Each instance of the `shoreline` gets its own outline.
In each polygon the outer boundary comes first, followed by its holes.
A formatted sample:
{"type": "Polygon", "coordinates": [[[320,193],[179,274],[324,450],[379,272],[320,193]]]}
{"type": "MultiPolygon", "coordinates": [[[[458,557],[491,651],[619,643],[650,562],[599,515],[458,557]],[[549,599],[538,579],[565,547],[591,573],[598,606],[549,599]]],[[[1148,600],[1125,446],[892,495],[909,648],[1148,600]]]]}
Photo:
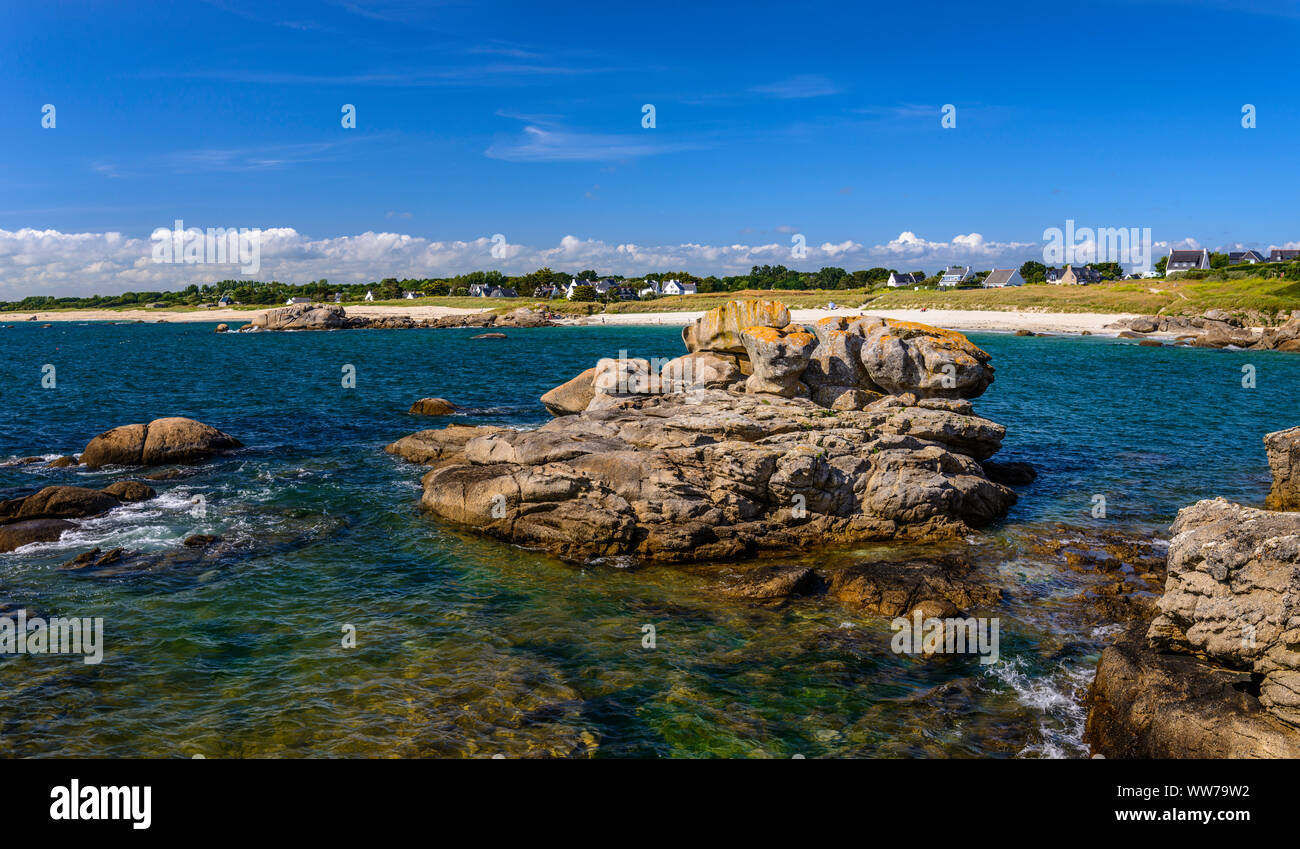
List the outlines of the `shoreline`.
{"type": "MultiPolygon", "coordinates": [[[[918,322],[961,331],[992,331],[1078,334],[1086,331],[1095,335],[1116,335],[1119,331],[1105,326],[1138,315],[1130,313],[1059,313],[1020,311],[919,309],[877,310],[847,308],[834,310],[816,309],[791,309],[792,322],[806,324],[831,316],[876,315],[887,319],[918,322]]],[[[61,322],[246,323],[265,310],[217,309],[187,312],[169,312],[154,310],[80,310],[13,314],[13,319],[0,318],[0,325],[32,321],[44,323],[61,322]]],[[[600,314],[586,317],[561,319],[556,322],[562,326],[685,326],[700,318],[705,310],[692,311],[600,314]]],[[[415,320],[481,313],[489,310],[438,306],[386,306],[344,305],[348,315],[375,317],[407,316],[415,320]]]]}

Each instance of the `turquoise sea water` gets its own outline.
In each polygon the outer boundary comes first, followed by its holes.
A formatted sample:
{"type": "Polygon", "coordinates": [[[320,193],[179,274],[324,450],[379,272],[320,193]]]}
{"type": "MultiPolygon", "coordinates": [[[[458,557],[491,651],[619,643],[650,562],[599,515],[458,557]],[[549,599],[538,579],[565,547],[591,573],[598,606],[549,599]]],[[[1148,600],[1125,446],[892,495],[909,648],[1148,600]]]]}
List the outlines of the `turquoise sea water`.
{"type": "MultiPolygon", "coordinates": [[[[183,477],[155,483],[161,498],[82,523],[59,541],[0,555],[0,599],[47,615],[104,617],[105,662],[38,656],[0,657],[0,755],[9,756],[652,756],[1081,756],[1079,696],[1110,630],[1080,623],[1067,601],[1090,578],[1038,559],[1026,543],[1061,523],[1163,537],[1178,507],[1214,495],[1259,504],[1268,488],[1262,434],[1296,424],[1300,355],[1140,347],[1118,339],[972,334],[993,356],[998,378],[975,409],[1008,428],[1001,459],[1029,460],[1041,471],[1006,521],[960,544],[1004,589],[1001,617],[1001,660],[990,668],[969,657],[926,659],[893,654],[887,622],[818,596],[771,608],[720,598],[715,589],[734,566],[574,566],[441,526],[417,512],[421,470],[381,451],[394,438],[443,421],[407,416],[411,400],[440,395],[472,410],[453,420],[530,428],[548,419],[537,396],[606,355],[677,356],[679,329],[586,327],[509,330],[507,339],[471,341],[476,329],[215,335],[210,324],[16,323],[0,327],[0,460],[78,452],[93,435],[116,425],[179,414],[205,421],[240,438],[248,447],[183,477]],[[56,566],[95,546],[167,554],[192,533],[215,533],[227,542],[224,556],[108,575],[59,571],[56,566]],[[41,388],[43,365],[56,366],[57,388],[41,388]],[[341,647],[344,624],[356,626],[357,647],[341,647]],[[1242,388],[1242,366],[1255,366],[1257,388],[1242,388]],[[1096,494],[1107,499],[1107,519],[1090,515],[1096,494]],[[344,365],[355,366],[356,389],[341,387],[344,365]],[[642,647],[644,624],[655,627],[655,648],[642,647]]],[[[0,466],[0,497],[13,497],[56,482],[99,487],[130,473],[0,466]]],[[[889,546],[805,553],[822,565],[904,553],[889,546]]]]}

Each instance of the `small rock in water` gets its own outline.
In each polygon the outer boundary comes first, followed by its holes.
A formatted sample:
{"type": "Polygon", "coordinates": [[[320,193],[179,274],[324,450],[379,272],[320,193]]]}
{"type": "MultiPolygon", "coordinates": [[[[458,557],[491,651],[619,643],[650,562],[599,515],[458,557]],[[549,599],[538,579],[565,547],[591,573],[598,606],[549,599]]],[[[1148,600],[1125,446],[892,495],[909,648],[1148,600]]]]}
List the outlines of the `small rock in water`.
{"type": "Polygon", "coordinates": [[[214,535],[202,534],[195,534],[188,537],[183,541],[183,545],[187,547],[205,547],[220,541],[220,537],[214,535]]]}
{"type": "Polygon", "coordinates": [[[504,339],[508,337],[503,333],[493,333],[487,333],[481,334],[471,337],[473,340],[488,339],[504,339]]]}
{"type": "Polygon", "coordinates": [[[418,399],[413,403],[408,412],[414,415],[438,416],[451,414],[459,410],[458,406],[445,399],[434,397],[418,399]]]}

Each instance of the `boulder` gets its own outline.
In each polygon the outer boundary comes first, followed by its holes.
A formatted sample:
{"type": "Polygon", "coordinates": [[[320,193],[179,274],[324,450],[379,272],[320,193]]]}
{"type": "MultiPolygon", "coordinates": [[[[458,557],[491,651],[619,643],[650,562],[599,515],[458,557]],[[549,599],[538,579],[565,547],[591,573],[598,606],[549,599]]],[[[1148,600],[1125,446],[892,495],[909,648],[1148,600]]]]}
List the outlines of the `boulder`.
{"type": "Polygon", "coordinates": [[[0,503],[0,522],[13,522],[22,520],[58,518],[62,519],[87,518],[101,515],[120,505],[119,499],[109,493],[89,488],[72,486],[48,486],[31,495],[6,501],[0,503]]]}
{"type": "Polygon", "coordinates": [[[1265,710],[1261,705],[1255,680],[1249,672],[1210,665],[1190,656],[1160,653],[1149,646],[1144,636],[1145,622],[1130,626],[1115,643],[1103,650],[1095,676],[1083,703],[1087,713],[1084,739],[1094,752],[1109,758],[1300,758],[1300,733],[1265,710]]]}
{"type": "Polygon", "coordinates": [[[911,392],[920,397],[977,398],[993,380],[993,368],[988,364],[992,357],[959,333],[913,322],[890,321],[870,331],[862,347],[862,361],[872,382],[887,392],[897,394],[911,392]]]}
{"type": "Polygon", "coordinates": [[[296,304],[265,311],[253,317],[246,329],[275,330],[321,330],[342,328],[348,325],[345,309],[341,305],[307,304],[296,304]]]}
{"type": "Polygon", "coordinates": [[[660,371],[660,380],[665,391],[685,391],[695,388],[717,388],[726,387],[742,379],[741,359],[737,355],[700,351],[676,358],[663,364],[660,371]]]}
{"type": "Polygon", "coordinates": [[[752,326],[744,329],[740,335],[753,371],[746,381],[745,388],[747,392],[779,395],[785,397],[808,396],[808,388],[800,379],[808,365],[811,352],[817,344],[816,336],[801,329],[780,329],[764,326],[752,326]]]}
{"type": "Polygon", "coordinates": [[[503,339],[507,338],[506,334],[498,332],[491,332],[480,334],[471,337],[472,340],[503,339]]]}
{"type": "Polygon", "coordinates": [[[216,327],[214,331],[216,333],[224,333],[229,331],[229,326],[225,323],[219,323],[216,327]]]}
{"type": "Polygon", "coordinates": [[[439,416],[452,414],[460,408],[443,398],[431,397],[420,399],[414,402],[407,413],[414,415],[439,416]]]}
{"type": "Polygon", "coordinates": [[[542,403],[551,414],[556,416],[576,414],[586,409],[591,402],[594,395],[594,380],[597,369],[593,366],[566,382],[546,392],[540,399],[542,403]]]}
{"type": "Polygon", "coordinates": [[[1267,434],[1264,439],[1268,461],[1272,475],[1272,487],[1265,505],[1274,510],[1300,511],[1300,426],[1267,434]]]}
{"type": "Polygon", "coordinates": [[[241,447],[242,443],[230,436],[206,424],[185,417],[170,417],[157,419],[147,424],[134,424],[117,427],[98,435],[90,441],[81,455],[81,463],[91,468],[97,468],[108,465],[137,465],[190,464],[202,462],[219,453],[241,447]]]}
{"type": "Polygon", "coordinates": [[[150,500],[156,497],[157,493],[154,489],[141,481],[133,480],[121,480],[113,483],[101,490],[122,502],[136,502],[150,500]]]}
{"type": "Polygon", "coordinates": [[[1147,635],[1152,649],[1199,654],[1219,665],[1256,674],[1260,705],[1282,720],[1300,727],[1300,513],[1266,511],[1234,504],[1221,498],[1199,502],[1180,511],[1171,529],[1165,591],[1147,635]]]}
{"type": "Polygon", "coordinates": [[[818,343],[811,353],[808,366],[802,380],[812,388],[826,385],[856,388],[879,393],[880,389],[869,377],[861,358],[862,346],[871,331],[884,326],[883,319],[863,316],[854,318],[831,316],[817,321],[813,327],[818,343]]]}
{"type": "Polygon", "coordinates": [[[592,379],[593,397],[587,409],[599,408],[610,405],[615,399],[632,395],[657,393],[661,390],[659,376],[654,373],[650,361],[643,358],[620,357],[599,359],[592,379]]]}
{"type": "Polygon", "coordinates": [[[610,395],[606,406],[556,418],[536,430],[451,428],[412,434],[386,450],[432,467],[424,477],[422,507],[432,514],[522,546],[542,549],[571,560],[623,555],[663,561],[720,560],[836,542],[905,539],[946,539],[998,518],[1016,500],[1012,490],[987,480],[979,463],[998,449],[1005,430],[992,422],[950,409],[902,405],[830,414],[807,399],[698,388],[689,393],[610,395]]]}
{"type": "Polygon", "coordinates": [[[64,468],[78,465],[79,461],[75,456],[69,455],[65,455],[57,458],[48,464],[48,468],[64,468]]]}
{"type": "Polygon", "coordinates": [[[742,301],[736,300],[708,311],[693,323],[683,328],[683,339],[688,352],[709,351],[732,353],[746,353],[746,348],[741,336],[745,329],[751,327],[783,328],[790,324],[790,313],[785,305],[776,301],[758,300],[742,301]]]}
{"type": "Polygon", "coordinates": [[[8,524],[0,525],[0,552],[10,552],[17,548],[31,543],[57,540],[65,530],[75,527],[73,523],[63,519],[29,519],[8,524]]]}
{"type": "Polygon", "coordinates": [[[443,429],[423,430],[404,437],[385,447],[385,451],[413,463],[426,464],[440,461],[451,462],[463,459],[463,448],[470,439],[500,432],[504,428],[485,426],[479,427],[455,424],[443,429]]]}

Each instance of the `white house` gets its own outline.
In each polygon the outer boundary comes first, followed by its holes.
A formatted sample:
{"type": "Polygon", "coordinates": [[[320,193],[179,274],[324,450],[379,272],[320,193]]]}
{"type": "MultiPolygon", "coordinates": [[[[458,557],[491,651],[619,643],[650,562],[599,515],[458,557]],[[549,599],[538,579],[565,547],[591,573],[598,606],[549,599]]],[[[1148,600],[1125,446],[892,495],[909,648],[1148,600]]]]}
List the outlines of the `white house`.
{"type": "Polygon", "coordinates": [[[647,280],[644,287],[638,291],[639,297],[657,296],[662,294],[662,288],[660,282],[656,280],[647,280]]]}
{"type": "Polygon", "coordinates": [[[1017,269],[993,269],[982,282],[982,286],[986,288],[999,288],[1013,286],[1025,286],[1025,281],[1017,269]]]}
{"type": "Polygon", "coordinates": [[[365,301],[370,302],[375,300],[374,296],[372,291],[368,290],[364,298],[365,301]]]}
{"type": "Polygon", "coordinates": [[[915,286],[923,282],[923,275],[919,275],[912,273],[905,273],[891,272],[887,281],[887,285],[894,288],[915,286]]]}
{"type": "Polygon", "coordinates": [[[971,270],[970,266],[962,267],[949,266],[942,275],[939,286],[956,286],[964,282],[970,278],[971,274],[971,270]]]}
{"type": "Polygon", "coordinates": [[[1197,250],[1171,250],[1166,267],[1166,274],[1187,271],[1193,269],[1210,269],[1210,257],[1208,249],[1203,249],[1197,250]]]}
{"type": "Polygon", "coordinates": [[[681,295],[692,295],[697,294],[697,287],[695,283],[682,283],[675,279],[671,279],[662,283],[661,293],[666,296],[681,295]]]}

